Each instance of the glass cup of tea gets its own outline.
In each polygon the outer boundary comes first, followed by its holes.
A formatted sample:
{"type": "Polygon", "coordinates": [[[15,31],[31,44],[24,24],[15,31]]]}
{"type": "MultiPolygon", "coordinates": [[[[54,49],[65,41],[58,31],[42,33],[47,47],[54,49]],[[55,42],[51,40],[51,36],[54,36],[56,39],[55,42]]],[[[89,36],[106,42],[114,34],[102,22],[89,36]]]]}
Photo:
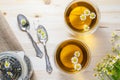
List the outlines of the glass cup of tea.
{"type": "Polygon", "coordinates": [[[87,67],[90,61],[90,52],[86,44],[78,40],[72,39],[68,40],[67,40],[61,43],[58,47],[55,54],[55,63],[57,64],[58,68],[64,72],[69,73],[77,73],[81,71],[82,70],[87,67]]]}
{"type": "Polygon", "coordinates": [[[64,14],[65,21],[70,29],[75,33],[82,35],[94,33],[92,32],[95,32],[98,27],[98,24],[100,20],[100,13],[98,8],[97,5],[96,5],[92,2],[89,0],[73,0],[66,8],[64,14]]]}

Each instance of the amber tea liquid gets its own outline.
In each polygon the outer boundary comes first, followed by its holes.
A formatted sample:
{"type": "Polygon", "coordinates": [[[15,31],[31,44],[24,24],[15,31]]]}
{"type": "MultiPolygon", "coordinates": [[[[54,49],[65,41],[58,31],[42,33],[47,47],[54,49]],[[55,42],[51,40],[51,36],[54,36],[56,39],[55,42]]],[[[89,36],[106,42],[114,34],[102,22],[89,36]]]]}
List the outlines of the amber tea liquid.
{"type": "Polygon", "coordinates": [[[64,14],[65,20],[66,22],[69,27],[74,31],[80,33],[89,32],[95,29],[96,28],[99,21],[99,11],[96,7],[95,5],[90,2],[88,1],[90,0],[76,0],[72,2],[68,5],[68,6],[65,11],[65,16],[64,14]],[[91,14],[94,13],[93,15],[91,14]],[[87,12],[87,16],[86,14],[87,12]]]}
{"type": "Polygon", "coordinates": [[[87,47],[81,42],[76,40],[66,40],[68,41],[64,41],[58,48],[56,52],[56,56],[55,57],[57,65],[64,71],[68,73],[73,73],[80,72],[75,70],[74,69],[74,64],[71,63],[71,59],[73,56],[75,51],[79,51],[80,53],[80,57],[78,59],[78,64],[79,62],[82,66],[82,69],[84,69],[88,64],[90,56],[89,55],[89,51],[87,47]]]}

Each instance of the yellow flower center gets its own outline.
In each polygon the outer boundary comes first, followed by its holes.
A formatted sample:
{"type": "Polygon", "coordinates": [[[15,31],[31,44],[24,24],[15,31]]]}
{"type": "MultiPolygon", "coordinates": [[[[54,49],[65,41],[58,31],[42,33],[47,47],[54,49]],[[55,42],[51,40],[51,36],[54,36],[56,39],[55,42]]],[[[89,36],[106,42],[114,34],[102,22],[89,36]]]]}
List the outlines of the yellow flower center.
{"type": "Polygon", "coordinates": [[[21,22],[22,25],[25,25],[26,24],[26,20],[24,19],[22,19],[21,22]]]}

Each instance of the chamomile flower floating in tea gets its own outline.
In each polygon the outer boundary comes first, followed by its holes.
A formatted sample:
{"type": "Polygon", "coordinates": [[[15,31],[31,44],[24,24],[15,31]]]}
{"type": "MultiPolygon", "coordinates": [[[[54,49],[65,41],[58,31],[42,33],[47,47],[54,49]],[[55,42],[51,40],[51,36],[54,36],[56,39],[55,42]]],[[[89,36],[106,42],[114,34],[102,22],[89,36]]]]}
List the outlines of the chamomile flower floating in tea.
{"type": "Polygon", "coordinates": [[[81,21],[85,21],[86,19],[86,15],[82,14],[80,17],[80,19],[81,21]]]}
{"type": "Polygon", "coordinates": [[[7,61],[5,61],[4,66],[5,68],[9,68],[10,67],[10,63],[7,61]]]}
{"type": "Polygon", "coordinates": [[[80,56],[80,52],[79,51],[75,51],[74,54],[74,55],[71,59],[71,61],[74,65],[74,70],[77,70],[78,71],[82,69],[82,67],[80,63],[78,63],[78,59],[80,56]]]}
{"type": "Polygon", "coordinates": [[[80,71],[82,68],[81,64],[78,63],[74,65],[74,69],[78,71],[80,71]]]}
{"type": "Polygon", "coordinates": [[[90,19],[95,19],[96,18],[96,14],[93,12],[91,13],[90,14],[90,19]]]}
{"type": "Polygon", "coordinates": [[[73,64],[77,64],[78,62],[78,58],[77,57],[73,57],[72,56],[71,61],[73,64]]]}
{"type": "Polygon", "coordinates": [[[90,10],[86,9],[88,10],[84,10],[84,15],[89,16],[90,14],[90,10]]]}
{"type": "Polygon", "coordinates": [[[89,31],[90,29],[90,27],[88,25],[84,25],[84,31],[89,31]]]}
{"type": "Polygon", "coordinates": [[[75,51],[74,56],[76,57],[80,57],[80,52],[79,51],[75,51]]]}

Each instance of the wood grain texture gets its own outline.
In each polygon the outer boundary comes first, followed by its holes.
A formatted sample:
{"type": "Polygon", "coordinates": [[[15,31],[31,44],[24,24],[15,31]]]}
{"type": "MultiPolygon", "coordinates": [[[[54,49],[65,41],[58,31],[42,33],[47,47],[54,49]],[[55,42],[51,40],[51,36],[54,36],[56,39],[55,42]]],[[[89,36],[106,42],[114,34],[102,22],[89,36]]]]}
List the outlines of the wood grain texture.
{"type": "MultiPolygon", "coordinates": [[[[50,5],[45,5],[43,0],[0,0],[0,8],[3,14],[5,11],[6,13],[5,17],[9,24],[12,30],[15,34],[15,35],[22,46],[22,47],[26,53],[30,58],[32,61],[34,72],[33,80],[79,80],[96,80],[96,78],[92,76],[94,72],[93,69],[97,63],[99,61],[107,54],[105,53],[109,53],[111,49],[111,42],[110,44],[111,37],[111,33],[114,31],[118,31],[119,33],[120,27],[120,0],[91,0],[93,1],[97,4],[99,8],[101,13],[101,17],[100,26],[97,31],[93,34],[88,36],[81,36],[72,34],[67,27],[64,20],[64,13],[66,6],[73,0],[51,0],[51,1],[50,5]],[[80,40],[86,43],[88,46],[91,52],[91,61],[88,67],[83,71],[79,74],[72,75],[68,74],[66,74],[60,70],[59,69],[54,61],[54,57],[57,46],[63,41],[67,39],[72,39],[70,38],[80,40]],[[17,23],[16,16],[20,13],[21,13],[27,16],[30,21],[31,25],[30,32],[37,43],[38,41],[35,29],[33,22],[39,19],[39,24],[41,24],[45,26],[48,32],[49,38],[48,42],[47,43],[47,47],[51,62],[54,70],[52,74],[51,75],[47,74],[46,70],[45,69],[45,61],[44,57],[41,59],[35,57],[35,52],[33,47],[26,33],[20,31],[17,25],[17,23]],[[37,18],[35,17],[36,15],[40,17],[37,18]]],[[[42,51],[44,51],[43,47],[40,43],[38,44],[42,51]]]]}

